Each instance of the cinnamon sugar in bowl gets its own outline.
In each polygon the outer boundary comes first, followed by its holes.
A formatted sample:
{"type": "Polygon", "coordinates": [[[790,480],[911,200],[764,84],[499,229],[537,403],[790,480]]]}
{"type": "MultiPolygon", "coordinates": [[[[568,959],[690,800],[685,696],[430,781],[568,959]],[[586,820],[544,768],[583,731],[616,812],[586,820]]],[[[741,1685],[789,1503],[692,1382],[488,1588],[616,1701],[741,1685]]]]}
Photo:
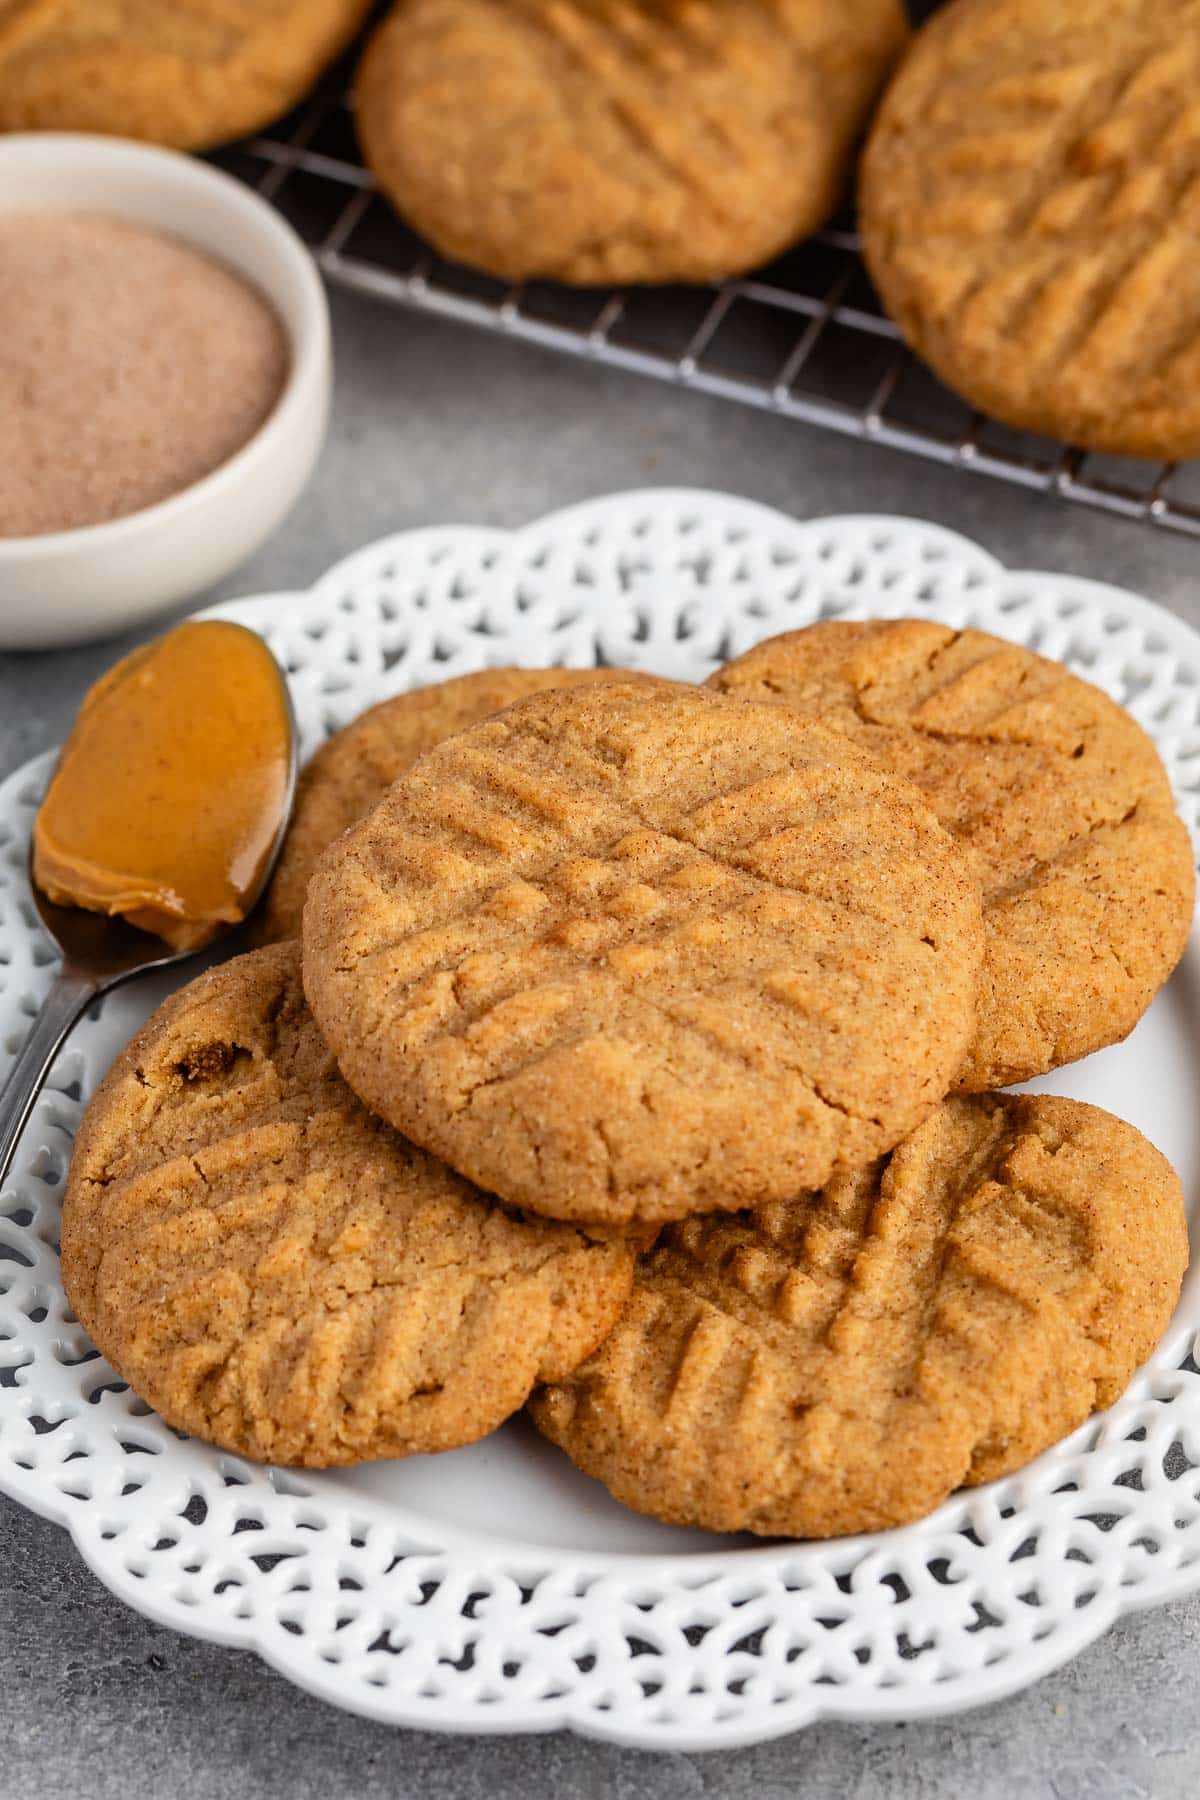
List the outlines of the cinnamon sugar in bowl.
{"type": "Polygon", "coordinates": [[[331,376],[328,312],[319,275],[296,234],[263,200],[214,168],[175,153],[119,140],[69,134],[22,134],[0,139],[0,383],[9,399],[0,418],[0,648],[45,647],[106,635],[130,627],[212,585],[252,552],[282,520],[311,472],[326,426],[331,376]]]}
{"type": "Polygon", "coordinates": [[[276,406],[289,368],[287,337],[279,318],[262,295],[235,272],[175,237],[108,214],[51,211],[0,214],[0,428],[0,537],[47,534],[108,522],[168,498],[208,475],[247,443],[276,406]]]}

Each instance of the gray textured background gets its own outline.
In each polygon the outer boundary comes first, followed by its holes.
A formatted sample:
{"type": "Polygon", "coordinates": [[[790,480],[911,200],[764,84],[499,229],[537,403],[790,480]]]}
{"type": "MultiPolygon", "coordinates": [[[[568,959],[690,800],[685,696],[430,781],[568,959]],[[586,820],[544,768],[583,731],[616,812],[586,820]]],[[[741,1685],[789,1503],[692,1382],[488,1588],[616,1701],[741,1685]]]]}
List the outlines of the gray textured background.
{"type": "MultiPolygon", "coordinates": [[[[756,1749],[698,1757],[629,1753],[573,1739],[453,1740],[389,1730],[342,1715],[292,1689],[250,1656],[182,1639],[125,1610],[83,1569],[64,1532],[0,1500],[0,1798],[119,1800],[418,1795],[424,1800],[505,1800],[545,1795],[643,1800],[726,1795],[765,1800],[801,1795],[924,1800],[1136,1800],[1200,1794],[1200,1597],[1125,1621],[1060,1673],[1022,1697],[939,1725],[823,1728],[756,1749]]],[[[575,499],[631,486],[688,484],[730,488],[800,516],[847,510],[921,514],[964,530],[1010,563],[1100,576],[1147,593],[1200,624],[1200,544],[979,479],[837,440],[763,415],[338,297],[334,302],[338,379],[334,427],[313,487],[280,535],[220,591],[231,595],[306,584],[336,558],[389,529],[457,520],[515,525],[575,499]]],[[[132,639],[57,654],[0,658],[0,775],[61,736],[88,682],[132,639]]]]}

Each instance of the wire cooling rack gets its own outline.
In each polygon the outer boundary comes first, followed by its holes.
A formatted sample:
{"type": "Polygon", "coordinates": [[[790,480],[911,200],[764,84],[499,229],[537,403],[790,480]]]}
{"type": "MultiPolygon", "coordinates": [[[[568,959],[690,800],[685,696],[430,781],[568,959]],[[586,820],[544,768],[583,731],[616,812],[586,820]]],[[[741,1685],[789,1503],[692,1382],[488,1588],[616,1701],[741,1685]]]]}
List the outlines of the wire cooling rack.
{"type": "Polygon", "coordinates": [[[1093,455],[1003,427],[965,406],[912,357],[879,306],[862,264],[852,218],[839,221],[753,277],[711,286],[613,290],[574,289],[536,282],[513,286],[446,262],[402,223],[377,191],[356,147],[343,68],[315,97],[266,135],[219,153],[215,160],[268,197],[299,231],[328,280],[416,309],[758,407],[781,416],[1183,532],[1200,535],[1200,463],[1163,464],[1093,455]]]}

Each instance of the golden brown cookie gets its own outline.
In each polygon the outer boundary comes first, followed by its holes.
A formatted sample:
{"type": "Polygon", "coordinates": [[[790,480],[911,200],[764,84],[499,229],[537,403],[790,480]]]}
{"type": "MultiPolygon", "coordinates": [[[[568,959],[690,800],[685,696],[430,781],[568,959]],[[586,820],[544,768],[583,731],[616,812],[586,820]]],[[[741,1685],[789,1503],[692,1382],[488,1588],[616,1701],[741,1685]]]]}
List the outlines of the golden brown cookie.
{"type": "Polygon", "coordinates": [[[118,1060],[88,1108],[76,1144],[65,1199],[62,1236],[63,1276],[70,1304],[112,1366],[169,1422],[241,1454],[275,1462],[325,1466],[446,1449],[481,1438],[521,1405],[537,1379],[562,1378],[601,1340],[629,1292],[633,1255],[626,1244],[514,1214],[370,1117],[347,1090],[303,1002],[297,944],[251,952],[200,977],[161,1007],[118,1060]]]}
{"type": "Polygon", "coordinates": [[[252,930],[258,944],[299,936],[307,883],[320,853],[337,837],[371,810],[394,780],[423,752],[455,732],[486,717],[531,692],[629,676],[629,672],[600,668],[574,669],[526,669],[509,667],[472,672],[426,688],[399,694],[372,707],[328,740],[313,756],[300,774],[292,819],[278,865],[252,930]]]}
{"type": "Polygon", "coordinates": [[[713,279],[762,264],[823,223],[842,195],[852,149],[878,88],[907,35],[901,0],[619,0],[399,0],[369,45],[356,81],[356,115],[363,153],[385,192],[412,225],[445,255],[510,280],[545,277],[579,284],[713,279]]]}
{"type": "Polygon", "coordinates": [[[531,697],[429,751],[316,866],[304,915],[304,972],[309,1001],[347,1079],[369,1106],[490,1190],[550,1217],[645,1223],[787,1195],[890,1147],[941,1099],[970,1039],[983,941],[978,890],[922,799],[831,730],[773,706],[746,707],[685,686],[612,683],[531,697]]]}
{"type": "Polygon", "coordinates": [[[968,402],[1019,429],[1045,433],[1097,451],[1175,459],[1200,453],[1200,282],[1196,275],[1200,188],[1195,101],[1200,74],[1200,9],[1195,0],[954,0],[922,29],[884,97],[862,165],[860,208],[865,255],[884,304],[912,347],[968,402]]]}
{"type": "Polygon", "coordinates": [[[862,623],[830,621],[765,641],[709,678],[715,690],[753,702],[776,701],[835,726],[921,790],[963,850],[983,892],[986,950],[976,1037],[956,1085],[971,1091],[1021,1081],[1121,1039],[1132,1029],[1183,953],[1192,920],[1195,889],[1193,853],[1187,830],[1174,812],[1167,777],[1152,742],[1128,714],[1100,690],[1048,659],[979,631],[957,632],[928,620],[862,623]]]}
{"type": "Polygon", "coordinates": [[[785,1536],[831,1536],[895,1526],[928,1513],[959,1487],[1008,1474],[1116,1398],[1160,1337],[1176,1303],[1188,1253],[1182,1192],[1171,1166],[1133,1127],[1093,1107],[1060,1098],[994,1095],[949,1100],[889,1158],[813,1193],[749,1214],[674,1225],[641,1261],[632,1299],[613,1333],[571,1379],[534,1396],[532,1413],[542,1431],[626,1505],[674,1523],[785,1536]]]}
{"type": "Polygon", "coordinates": [[[259,130],[298,101],[351,38],[370,10],[370,0],[118,0],[8,0],[0,6],[0,131],[43,130],[91,131],[136,137],[184,149],[200,149],[259,130]]]}

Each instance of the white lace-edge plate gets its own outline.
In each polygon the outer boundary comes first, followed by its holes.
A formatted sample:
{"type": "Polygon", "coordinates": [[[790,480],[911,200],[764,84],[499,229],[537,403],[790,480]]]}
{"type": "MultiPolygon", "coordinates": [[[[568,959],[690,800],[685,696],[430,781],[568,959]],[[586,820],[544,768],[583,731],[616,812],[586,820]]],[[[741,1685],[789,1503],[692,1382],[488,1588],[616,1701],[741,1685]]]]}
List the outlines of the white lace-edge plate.
{"type": "MultiPolygon", "coordinates": [[[[1200,1586],[1200,1275],[1192,1275],[1166,1340],[1121,1401],[1012,1478],[956,1496],[925,1521],[895,1532],[825,1543],[767,1544],[675,1530],[627,1513],[519,1420],[470,1450],[328,1474],[271,1470],[239,1461],[166,1428],[98,1356],[64,1304],[56,1252],[59,1199],[79,1111],[115,1053],[179,972],[118,992],[81,1025],[59,1059],[0,1203],[0,1488],[68,1529],[88,1565],[131,1606],[174,1628],[257,1652],[316,1696],[383,1721],[463,1733],[566,1727],[625,1744],[686,1750],[756,1742],[823,1717],[914,1718],[963,1708],[1016,1691],[1072,1656],[1122,1613],[1200,1586]]],[[[305,593],[274,594],[214,609],[259,629],[289,671],[307,749],[381,695],[489,664],[629,664],[693,680],[762,637],[821,618],[916,614],[991,630],[1063,660],[1125,702],[1158,742],[1192,833],[1200,824],[1200,637],[1159,607],[1114,588],[1065,576],[1007,571],[976,545],[937,527],[898,518],[844,517],[805,523],[718,493],[650,491],[579,505],[517,532],[453,527],[403,533],[350,556],[305,593]]],[[[1200,959],[1195,948],[1129,1041],[1035,1085],[1110,1106],[1140,1126],[1177,1164],[1192,1206],[1200,1189],[1200,1128],[1194,1096],[1200,1014],[1200,959]]],[[[50,764],[42,757],[0,786],[0,1040],[11,1057],[50,980],[54,960],[30,906],[24,870],[31,819],[50,764]]]]}

